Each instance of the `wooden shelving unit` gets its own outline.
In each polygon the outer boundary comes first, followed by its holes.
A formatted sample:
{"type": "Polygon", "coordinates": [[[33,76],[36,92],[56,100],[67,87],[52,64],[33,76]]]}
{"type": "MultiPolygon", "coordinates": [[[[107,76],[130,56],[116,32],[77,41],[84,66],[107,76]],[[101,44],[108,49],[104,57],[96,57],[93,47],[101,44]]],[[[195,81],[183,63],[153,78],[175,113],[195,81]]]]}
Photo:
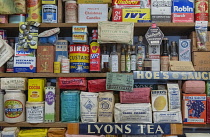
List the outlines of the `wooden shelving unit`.
{"type": "Polygon", "coordinates": [[[0,122],[0,126],[9,127],[67,127],[67,123],[62,122],[48,123],[29,123],[25,122],[13,123],[0,122]]]}

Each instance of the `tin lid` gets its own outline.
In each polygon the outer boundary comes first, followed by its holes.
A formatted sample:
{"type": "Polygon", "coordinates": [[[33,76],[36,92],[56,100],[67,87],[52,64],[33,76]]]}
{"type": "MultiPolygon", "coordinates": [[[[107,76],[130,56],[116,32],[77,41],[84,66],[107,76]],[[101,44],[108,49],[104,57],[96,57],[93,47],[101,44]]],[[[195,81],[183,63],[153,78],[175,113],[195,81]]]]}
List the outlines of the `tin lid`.
{"type": "Polygon", "coordinates": [[[67,3],[76,3],[76,1],[74,0],[63,0],[67,3]]]}
{"type": "Polygon", "coordinates": [[[7,92],[21,92],[21,90],[4,90],[7,92]]]}

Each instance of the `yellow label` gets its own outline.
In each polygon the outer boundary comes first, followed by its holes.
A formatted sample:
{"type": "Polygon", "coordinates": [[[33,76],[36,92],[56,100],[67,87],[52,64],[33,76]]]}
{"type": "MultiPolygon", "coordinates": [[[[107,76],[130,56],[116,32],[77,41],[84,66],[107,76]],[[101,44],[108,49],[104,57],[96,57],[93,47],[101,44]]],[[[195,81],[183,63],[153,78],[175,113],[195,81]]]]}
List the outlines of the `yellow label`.
{"type": "Polygon", "coordinates": [[[79,53],[71,53],[69,56],[70,62],[80,62],[89,63],[89,54],[79,53]]]}
{"type": "Polygon", "coordinates": [[[140,22],[150,22],[150,9],[122,9],[123,16],[122,21],[125,22],[137,22],[135,23],[140,22]]]}
{"type": "Polygon", "coordinates": [[[101,4],[112,3],[112,0],[77,0],[77,3],[80,4],[94,4],[92,3],[97,4],[101,4]]]}
{"type": "Polygon", "coordinates": [[[90,45],[90,52],[93,53],[97,53],[100,47],[99,48],[99,43],[97,42],[92,42],[90,45]]]}
{"type": "Polygon", "coordinates": [[[42,4],[56,4],[56,0],[42,0],[42,4]]]}
{"type": "Polygon", "coordinates": [[[18,100],[7,100],[6,102],[5,100],[4,106],[5,110],[4,108],[5,114],[5,116],[8,118],[16,118],[20,116],[22,114],[23,110],[23,104],[18,100]]]}
{"type": "Polygon", "coordinates": [[[44,79],[29,79],[28,82],[28,101],[31,102],[40,102],[44,101],[44,79]]]}
{"type": "Polygon", "coordinates": [[[61,63],[59,62],[54,62],[54,73],[60,73],[61,72],[60,67],[61,69],[61,63]]]}

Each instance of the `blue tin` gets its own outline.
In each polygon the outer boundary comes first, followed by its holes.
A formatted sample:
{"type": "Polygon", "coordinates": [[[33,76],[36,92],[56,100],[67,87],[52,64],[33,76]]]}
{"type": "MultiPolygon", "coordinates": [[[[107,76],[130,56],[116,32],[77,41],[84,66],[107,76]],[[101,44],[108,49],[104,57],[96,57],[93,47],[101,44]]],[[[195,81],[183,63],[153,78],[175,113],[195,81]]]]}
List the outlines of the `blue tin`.
{"type": "Polygon", "coordinates": [[[57,23],[57,6],[55,5],[42,5],[42,23],[57,23]]]}

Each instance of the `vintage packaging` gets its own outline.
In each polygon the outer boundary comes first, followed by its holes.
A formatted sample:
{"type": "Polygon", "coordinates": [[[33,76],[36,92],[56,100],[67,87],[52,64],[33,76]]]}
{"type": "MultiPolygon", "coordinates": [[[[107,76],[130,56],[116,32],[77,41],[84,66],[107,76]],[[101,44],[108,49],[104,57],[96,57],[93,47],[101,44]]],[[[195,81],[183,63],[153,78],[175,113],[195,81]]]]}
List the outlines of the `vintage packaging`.
{"type": "Polygon", "coordinates": [[[45,107],[44,111],[45,109],[44,114],[45,112],[44,119],[45,123],[48,123],[55,122],[55,87],[51,86],[47,86],[49,87],[45,87],[45,107]]]}
{"type": "Polygon", "coordinates": [[[56,4],[56,1],[58,0],[42,0],[42,4],[56,4]]]}
{"type": "Polygon", "coordinates": [[[183,123],[186,124],[206,124],[206,94],[183,94],[182,108],[183,118],[183,123]]]}
{"type": "Polygon", "coordinates": [[[97,4],[103,4],[112,3],[112,0],[77,0],[77,3],[80,4],[94,4],[92,3],[97,4]]]}
{"type": "Polygon", "coordinates": [[[64,137],[65,136],[66,128],[49,128],[48,130],[47,137],[64,137]]]}
{"type": "Polygon", "coordinates": [[[23,14],[16,14],[12,15],[9,15],[9,23],[16,23],[25,22],[25,16],[27,15],[23,14]]]}
{"type": "Polygon", "coordinates": [[[180,92],[181,94],[179,87],[180,86],[176,83],[167,83],[168,95],[168,101],[169,111],[181,111],[181,97],[180,92]]]}
{"type": "Polygon", "coordinates": [[[88,33],[87,26],[72,26],[72,33],[83,33],[87,34],[88,33]]]}
{"type": "Polygon", "coordinates": [[[35,57],[35,49],[28,48],[24,48],[24,47],[17,43],[15,43],[15,56],[28,56],[35,57]]]}
{"type": "Polygon", "coordinates": [[[12,137],[17,137],[20,130],[18,127],[5,127],[2,132],[1,135],[2,133],[2,137],[9,137],[7,136],[12,137]]]}
{"type": "Polygon", "coordinates": [[[115,123],[152,123],[152,115],[151,104],[149,103],[144,103],[128,104],[123,104],[117,103],[115,104],[114,113],[115,123]]]}
{"type": "Polygon", "coordinates": [[[59,77],[59,82],[58,80],[59,88],[62,89],[72,89],[86,91],[87,87],[87,82],[86,78],[78,77],[79,78],[75,77],[59,77]]]}
{"type": "Polygon", "coordinates": [[[210,135],[209,133],[185,133],[186,137],[209,137],[210,135]]]}
{"type": "MultiPolygon", "coordinates": [[[[192,31],[190,35],[191,42],[192,48],[191,52],[192,50],[194,52],[195,51],[199,51],[199,49],[197,45],[201,43],[198,41],[197,40],[197,36],[195,31],[192,31]]],[[[210,31],[207,32],[207,37],[205,45],[206,47],[206,51],[210,51],[210,31]]]]}
{"type": "Polygon", "coordinates": [[[210,52],[202,52],[198,51],[200,52],[193,52],[192,55],[192,60],[195,71],[210,71],[210,52]]]}
{"type": "Polygon", "coordinates": [[[1,78],[1,89],[4,90],[11,90],[9,89],[13,90],[11,89],[23,90],[27,90],[28,84],[28,79],[26,78],[1,78]]]}
{"type": "Polygon", "coordinates": [[[152,90],[158,90],[158,85],[156,84],[147,83],[145,84],[138,82],[134,81],[134,88],[150,88],[152,90]]]}
{"type": "Polygon", "coordinates": [[[88,91],[91,92],[98,92],[109,91],[107,90],[106,89],[106,79],[95,79],[93,80],[88,80],[88,91]]]}
{"type": "Polygon", "coordinates": [[[37,52],[37,73],[44,72],[53,73],[53,65],[54,59],[55,47],[53,45],[49,46],[44,46],[40,45],[39,47],[38,45],[37,52]]]}
{"type": "Polygon", "coordinates": [[[191,61],[191,39],[179,39],[179,61],[191,61]]]}
{"type": "Polygon", "coordinates": [[[8,15],[0,15],[0,23],[8,23],[8,15]]]}
{"type": "Polygon", "coordinates": [[[61,73],[61,62],[54,62],[54,73],[61,73]]]}
{"type": "Polygon", "coordinates": [[[70,90],[68,91],[63,91],[61,94],[61,121],[64,122],[79,122],[80,118],[80,91],[76,90],[70,90]],[[69,105],[70,104],[72,105],[69,105]],[[69,115],[70,114],[72,115],[69,115]]]}
{"type": "Polygon", "coordinates": [[[44,102],[28,102],[27,100],[26,105],[26,122],[31,123],[43,123],[44,121],[44,112],[45,114],[44,110],[45,112],[44,102]]]}
{"type": "Polygon", "coordinates": [[[121,91],[120,94],[120,103],[150,103],[150,94],[151,88],[133,88],[133,91],[131,92],[125,92],[121,91]]]}
{"type": "Polygon", "coordinates": [[[42,5],[42,23],[57,23],[58,22],[57,7],[56,5],[52,5],[46,4],[47,5],[42,5]]]}
{"type": "Polygon", "coordinates": [[[132,9],[126,8],[128,9],[113,8],[112,15],[112,21],[115,22],[129,22],[140,23],[149,22],[151,21],[150,16],[150,9],[132,9]]]}
{"type": "Polygon", "coordinates": [[[14,65],[13,70],[14,68],[14,73],[25,72],[29,72],[36,73],[36,57],[20,56],[18,57],[14,57],[14,65]]]}
{"type": "Polygon", "coordinates": [[[208,17],[209,15],[208,10],[209,12],[208,7],[209,9],[208,5],[209,6],[208,0],[195,0],[195,21],[208,21],[208,17]]]}
{"type": "Polygon", "coordinates": [[[197,94],[204,94],[205,92],[205,81],[191,81],[187,80],[189,81],[185,81],[182,86],[182,90],[184,93],[197,94]]]}
{"type": "Polygon", "coordinates": [[[152,22],[171,22],[171,14],[172,0],[151,0],[151,18],[152,22]]]}
{"type": "Polygon", "coordinates": [[[88,34],[86,33],[72,33],[72,42],[75,43],[87,43],[88,41],[88,34]]]}
{"type": "Polygon", "coordinates": [[[172,21],[173,23],[180,22],[194,22],[194,0],[173,0],[172,3],[172,21]]]}
{"type": "Polygon", "coordinates": [[[206,95],[209,96],[210,96],[210,81],[206,81],[206,95]]]}
{"type": "Polygon", "coordinates": [[[164,112],[153,112],[153,119],[154,123],[182,123],[182,116],[181,111],[166,111],[164,112]]]}
{"type": "Polygon", "coordinates": [[[17,14],[26,13],[26,1],[24,0],[18,0],[12,1],[14,0],[10,1],[6,0],[2,0],[0,6],[0,14],[17,14]]]}
{"type": "Polygon", "coordinates": [[[168,103],[167,94],[167,90],[152,90],[151,92],[152,108],[153,111],[168,111],[168,103]]]}
{"type": "Polygon", "coordinates": [[[77,20],[78,10],[77,1],[65,1],[65,23],[77,23],[77,22],[78,18],[77,20]]]}
{"type": "Polygon", "coordinates": [[[101,61],[101,54],[100,45],[97,41],[98,37],[97,30],[92,30],[92,35],[93,33],[92,38],[92,40],[90,44],[90,72],[100,72],[101,70],[101,63],[100,65],[101,61]]]}
{"type": "Polygon", "coordinates": [[[210,97],[208,95],[206,99],[207,99],[206,102],[207,100],[206,104],[207,102],[206,112],[207,112],[206,116],[207,120],[206,118],[206,123],[210,123],[210,97]]]}
{"type": "Polygon", "coordinates": [[[28,102],[43,102],[44,100],[44,92],[45,80],[43,79],[29,79],[28,82],[28,102]]]}
{"type": "Polygon", "coordinates": [[[131,9],[138,8],[142,9],[146,8],[150,8],[150,4],[151,6],[150,1],[151,0],[124,0],[126,1],[118,0],[113,0],[112,5],[114,8],[133,8],[131,9]]]}
{"type": "Polygon", "coordinates": [[[57,40],[55,44],[55,62],[61,62],[61,59],[64,58],[68,58],[68,41],[66,40],[57,40]]]}
{"type": "Polygon", "coordinates": [[[82,92],[81,91],[80,98],[80,112],[81,122],[85,123],[89,123],[93,122],[95,123],[97,122],[97,118],[98,104],[98,93],[82,92]]]}
{"type": "Polygon", "coordinates": [[[42,5],[41,0],[27,0],[27,22],[32,21],[34,21],[40,23],[42,22],[42,17],[41,15],[42,11],[41,13],[42,7],[41,7],[42,5]]]}
{"type": "Polygon", "coordinates": [[[98,21],[107,21],[108,19],[108,4],[78,4],[78,22],[81,23],[98,23],[98,21]]]}
{"type": "Polygon", "coordinates": [[[113,92],[99,92],[98,103],[98,122],[113,122],[113,116],[114,104],[115,100],[114,97],[113,92]]]}
{"type": "Polygon", "coordinates": [[[4,40],[7,40],[7,31],[2,29],[0,29],[0,38],[4,40]]]}
{"type": "Polygon", "coordinates": [[[61,63],[61,73],[69,73],[70,67],[70,65],[69,60],[71,59],[66,58],[62,58],[61,63]]]}
{"type": "Polygon", "coordinates": [[[89,71],[89,58],[90,60],[89,54],[90,50],[89,52],[89,45],[81,44],[73,44],[69,46],[69,51],[70,67],[70,72],[77,73],[88,73],[89,71]]]}
{"type": "Polygon", "coordinates": [[[41,137],[46,137],[47,135],[48,129],[46,128],[38,128],[36,129],[24,129],[20,130],[19,134],[18,132],[18,137],[30,137],[28,136],[34,137],[32,136],[41,137]]]}
{"type": "Polygon", "coordinates": [[[149,50],[148,48],[149,52],[149,57],[152,61],[152,71],[160,71],[160,46],[149,46],[149,50]]]}

